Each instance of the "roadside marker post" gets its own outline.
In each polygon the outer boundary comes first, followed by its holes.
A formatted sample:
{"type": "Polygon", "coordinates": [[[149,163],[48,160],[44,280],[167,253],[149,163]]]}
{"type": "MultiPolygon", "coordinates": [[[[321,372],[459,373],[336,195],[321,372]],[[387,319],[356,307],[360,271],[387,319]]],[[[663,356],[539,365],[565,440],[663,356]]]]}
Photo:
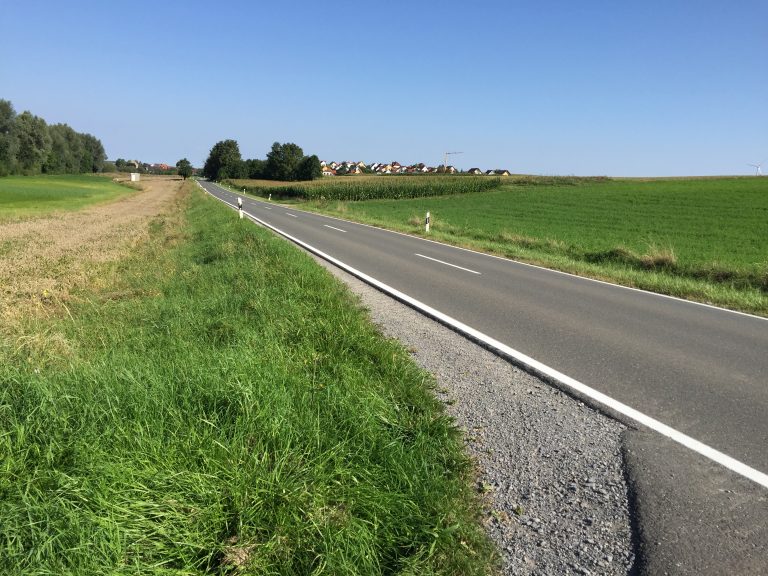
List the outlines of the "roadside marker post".
{"type": "Polygon", "coordinates": [[[238,205],[239,217],[241,219],[243,219],[244,215],[243,214],[243,202],[241,197],[238,197],[237,200],[238,205]]]}
{"type": "Polygon", "coordinates": [[[271,200],[271,196],[272,196],[270,192],[268,199],[270,202],[271,200]]]}
{"type": "Polygon", "coordinates": [[[425,229],[426,233],[429,233],[430,229],[430,214],[429,210],[426,214],[425,225],[425,229]]]}

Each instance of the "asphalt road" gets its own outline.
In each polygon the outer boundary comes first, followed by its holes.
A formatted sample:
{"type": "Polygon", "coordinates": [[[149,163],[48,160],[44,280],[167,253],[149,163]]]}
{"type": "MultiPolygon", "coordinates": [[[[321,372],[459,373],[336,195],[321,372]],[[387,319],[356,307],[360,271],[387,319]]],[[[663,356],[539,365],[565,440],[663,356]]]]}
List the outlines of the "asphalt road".
{"type": "MultiPolygon", "coordinates": [[[[245,198],[245,211],[360,271],[561,372],[765,474],[768,467],[768,320],[577,277],[261,201],[245,198]]],[[[642,442],[644,457],[629,456],[630,469],[651,471],[664,477],[683,475],[696,496],[688,507],[717,506],[706,499],[716,492],[740,495],[738,501],[724,515],[749,513],[765,520],[766,489],[726,471],[724,480],[718,466],[697,455],[666,447],[666,440],[653,449],[642,442]],[[735,482],[739,487],[736,493],[726,486],[735,482]],[[717,487],[708,480],[718,474],[717,487]]],[[[646,483],[650,471],[636,482],[639,506],[661,488],[659,482],[646,483]]],[[[200,183],[212,194],[234,205],[238,196],[207,181],[200,183]]],[[[748,548],[754,543],[754,531],[738,541],[748,548]]],[[[673,513],[672,526],[658,526],[658,530],[675,530],[673,513]]],[[[666,486],[673,500],[676,488],[666,486]]],[[[660,565],[647,570],[667,569],[660,565]]]]}

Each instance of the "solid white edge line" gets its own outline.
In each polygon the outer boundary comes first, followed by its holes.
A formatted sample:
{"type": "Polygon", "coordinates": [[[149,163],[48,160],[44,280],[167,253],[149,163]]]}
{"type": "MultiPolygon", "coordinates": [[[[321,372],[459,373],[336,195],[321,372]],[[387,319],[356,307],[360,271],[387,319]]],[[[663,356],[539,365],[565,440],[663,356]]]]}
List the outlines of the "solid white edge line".
{"type": "Polygon", "coordinates": [[[413,255],[436,262],[441,264],[455,268],[475,274],[481,275],[481,273],[473,270],[433,258],[417,253],[413,255]]]}
{"type": "Polygon", "coordinates": [[[347,231],[336,227],[325,224],[322,226],[341,232],[346,233],[347,231]]]}
{"type": "MultiPolygon", "coordinates": [[[[426,315],[481,343],[503,356],[513,360],[518,365],[536,374],[541,374],[556,381],[562,386],[589,398],[666,437],[768,489],[768,475],[745,464],[683,433],[568,376],[536,360],[389,286],[344,263],[250,214],[245,213],[250,219],[275,232],[369,284],[416,309],[426,315]]],[[[224,204],[233,205],[220,199],[224,204]]]]}

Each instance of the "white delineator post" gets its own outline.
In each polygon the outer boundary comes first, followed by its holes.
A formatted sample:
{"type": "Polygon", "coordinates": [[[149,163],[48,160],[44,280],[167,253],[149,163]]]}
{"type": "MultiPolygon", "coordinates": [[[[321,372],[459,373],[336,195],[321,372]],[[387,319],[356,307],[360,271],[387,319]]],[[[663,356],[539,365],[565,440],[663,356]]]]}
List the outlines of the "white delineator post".
{"type": "Polygon", "coordinates": [[[270,192],[268,199],[270,201],[271,201],[271,197],[272,195],[270,192]]]}
{"type": "Polygon", "coordinates": [[[429,210],[426,214],[425,223],[425,229],[426,233],[429,233],[430,229],[430,214],[429,210]]]}
{"type": "Polygon", "coordinates": [[[237,200],[238,205],[239,217],[241,220],[243,217],[243,208],[242,206],[243,202],[241,197],[238,197],[237,200]]]}

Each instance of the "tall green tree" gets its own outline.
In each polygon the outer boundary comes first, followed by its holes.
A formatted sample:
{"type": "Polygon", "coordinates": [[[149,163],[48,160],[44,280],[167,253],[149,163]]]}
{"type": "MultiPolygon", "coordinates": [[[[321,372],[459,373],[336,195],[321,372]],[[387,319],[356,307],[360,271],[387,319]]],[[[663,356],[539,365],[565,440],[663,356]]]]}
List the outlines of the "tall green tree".
{"type": "Polygon", "coordinates": [[[80,169],[83,172],[102,172],[104,162],[106,159],[106,154],[103,146],[100,140],[90,134],[80,134],[83,147],[83,151],[80,169]]]}
{"type": "Polygon", "coordinates": [[[304,156],[303,151],[299,146],[293,143],[288,143],[282,144],[275,142],[272,146],[271,151],[267,154],[266,173],[267,177],[274,180],[292,181],[297,179],[296,169],[304,156]]]}
{"type": "Polygon", "coordinates": [[[18,146],[18,142],[15,130],[15,125],[16,113],[11,102],[7,100],[0,99],[0,176],[8,175],[14,172],[16,165],[16,158],[18,146]]]}
{"type": "Polygon", "coordinates": [[[69,154],[67,158],[67,165],[71,173],[81,173],[87,170],[87,166],[83,165],[83,142],[80,134],[71,129],[64,131],[64,135],[68,142],[69,154]]]}
{"type": "Polygon", "coordinates": [[[236,178],[242,175],[243,168],[242,163],[242,158],[239,149],[238,143],[234,140],[228,139],[215,144],[211,150],[203,168],[203,175],[207,178],[213,180],[219,180],[227,178],[236,178]]]}
{"type": "Polygon", "coordinates": [[[53,174],[71,174],[80,173],[83,153],[82,143],[78,133],[66,124],[56,124],[48,127],[48,131],[51,138],[51,144],[48,155],[42,167],[43,172],[53,174]]]}
{"type": "Polygon", "coordinates": [[[26,111],[17,116],[10,101],[0,99],[0,176],[11,174],[65,173],[102,172],[106,156],[102,142],[90,134],[80,134],[65,124],[47,125],[45,120],[26,111]]]}
{"type": "Polygon", "coordinates": [[[244,161],[245,169],[245,177],[252,179],[262,179],[266,177],[266,161],[259,159],[249,159],[244,161]]]}
{"type": "Polygon", "coordinates": [[[37,174],[41,172],[43,164],[47,157],[51,146],[51,138],[49,134],[47,125],[43,119],[26,111],[16,117],[15,127],[18,140],[18,147],[16,158],[19,170],[24,174],[37,174]]]}
{"type": "Polygon", "coordinates": [[[42,172],[49,174],[62,174],[66,172],[65,167],[65,157],[68,153],[67,146],[67,142],[63,132],[60,128],[61,125],[53,125],[48,127],[48,131],[51,139],[51,145],[47,156],[42,166],[42,172]]]}
{"type": "Polygon", "coordinates": [[[303,157],[296,169],[296,180],[313,180],[322,176],[322,168],[319,159],[316,155],[312,155],[303,157]]]}
{"type": "Polygon", "coordinates": [[[184,158],[176,162],[176,167],[179,175],[181,175],[185,181],[191,175],[193,174],[193,169],[191,164],[188,159],[184,158]]]}

